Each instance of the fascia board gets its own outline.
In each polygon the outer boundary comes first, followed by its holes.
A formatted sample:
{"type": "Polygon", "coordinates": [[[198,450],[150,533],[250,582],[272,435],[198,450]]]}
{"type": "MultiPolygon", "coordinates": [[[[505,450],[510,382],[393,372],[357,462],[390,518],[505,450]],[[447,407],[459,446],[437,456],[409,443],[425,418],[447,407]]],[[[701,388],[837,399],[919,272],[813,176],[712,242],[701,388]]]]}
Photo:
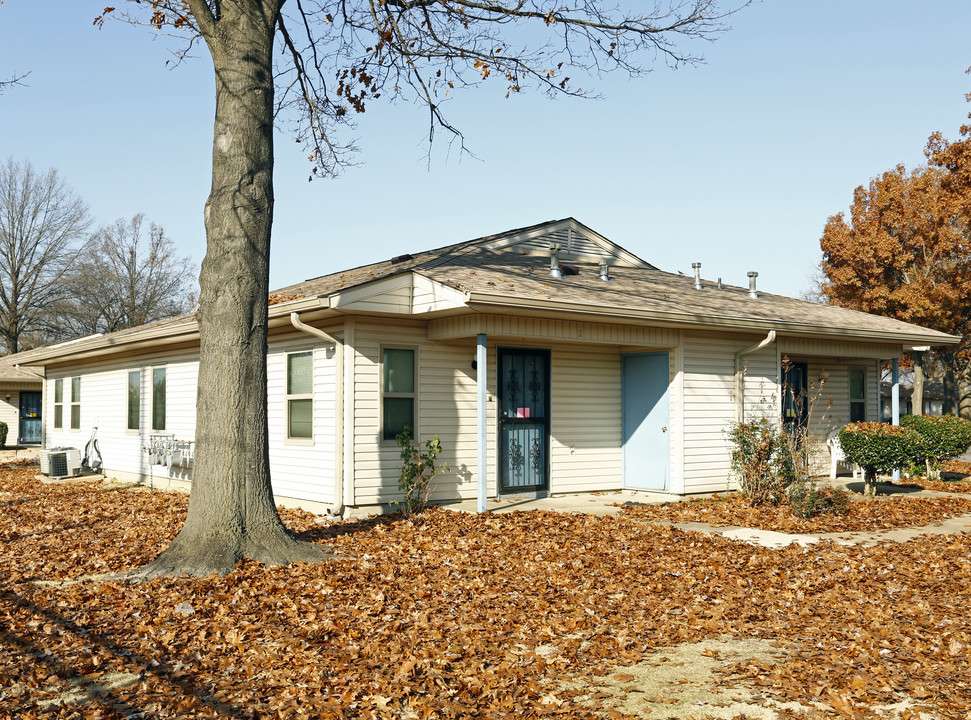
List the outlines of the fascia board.
{"type": "MultiPolygon", "coordinates": [[[[115,354],[124,351],[160,348],[173,344],[197,341],[199,336],[197,321],[193,318],[177,325],[168,326],[127,333],[119,337],[107,335],[81,343],[66,343],[38,351],[36,355],[22,364],[27,366],[48,364],[66,359],[87,359],[115,354]]],[[[272,306],[269,312],[270,326],[289,324],[290,312],[305,312],[327,308],[318,297],[291,301],[272,306]]]]}
{"type": "Polygon", "coordinates": [[[891,331],[878,331],[847,327],[820,326],[812,324],[778,320],[749,320],[729,317],[620,308],[547,300],[517,298],[472,292],[468,303],[470,307],[479,306],[550,312],[554,314],[576,314],[618,320],[636,319],[666,326],[731,331],[740,330],[762,332],[773,329],[781,333],[809,337],[838,338],[844,340],[868,340],[908,344],[945,345],[958,344],[962,337],[932,331],[928,334],[891,331]]]}

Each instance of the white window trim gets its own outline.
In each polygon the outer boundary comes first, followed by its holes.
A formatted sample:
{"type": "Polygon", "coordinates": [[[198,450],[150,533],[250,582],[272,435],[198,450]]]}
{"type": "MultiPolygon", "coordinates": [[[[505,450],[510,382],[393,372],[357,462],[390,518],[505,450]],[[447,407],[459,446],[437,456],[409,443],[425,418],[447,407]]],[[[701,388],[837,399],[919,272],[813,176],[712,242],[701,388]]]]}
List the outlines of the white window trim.
{"type": "Polygon", "coordinates": [[[81,395],[82,391],[81,386],[81,376],[72,376],[70,379],[70,401],[69,405],[70,409],[68,418],[69,432],[80,432],[82,423],[81,412],[81,395]],[[77,407],[78,413],[78,427],[73,427],[74,408],[77,407]],[[77,381],[78,393],[78,397],[75,401],[74,394],[75,379],[77,381]]]}
{"type": "Polygon", "coordinates": [[[384,402],[385,396],[392,397],[413,398],[413,419],[412,436],[417,444],[420,434],[420,376],[420,346],[404,344],[381,344],[379,348],[378,377],[378,437],[380,446],[397,446],[397,442],[394,438],[384,439],[384,402]],[[384,388],[384,350],[410,350],[414,352],[414,393],[385,393],[384,388]]]}
{"type": "Polygon", "coordinates": [[[315,445],[316,433],[315,421],[316,404],[314,396],[314,392],[317,370],[317,360],[315,347],[290,350],[284,353],[283,371],[284,399],[284,416],[283,433],[285,445],[300,446],[311,446],[315,445]],[[289,359],[291,355],[299,355],[309,353],[311,357],[311,393],[299,393],[289,394],[288,387],[289,359]],[[311,437],[307,438],[297,437],[290,437],[290,400],[306,400],[311,400],[311,437]]]}
{"type": "Polygon", "coordinates": [[[168,432],[168,381],[167,364],[159,364],[148,367],[148,404],[148,426],[151,432],[159,434],[168,432]],[[165,415],[163,419],[165,427],[161,428],[155,427],[155,370],[165,370],[165,415]]]}
{"type": "Polygon", "coordinates": [[[142,368],[128,368],[125,373],[125,388],[126,392],[125,405],[125,417],[126,421],[125,430],[126,434],[131,435],[140,435],[144,424],[143,414],[144,406],[143,398],[144,390],[144,372],[142,368]],[[128,414],[130,409],[128,404],[130,399],[128,393],[130,389],[130,375],[135,372],[139,373],[138,392],[139,403],[137,420],[138,424],[138,428],[132,428],[128,427],[129,416],[128,414]]]}
{"type": "Polygon", "coordinates": [[[55,386],[52,395],[53,399],[52,426],[53,430],[63,431],[64,427],[64,378],[54,378],[54,384],[55,386]],[[57,389],[59,383],[61,390],[61,400],[57,402],[57,389]],[[58,407],[61,411],[60,416],[60,422],[58,425],[58,407]]]}

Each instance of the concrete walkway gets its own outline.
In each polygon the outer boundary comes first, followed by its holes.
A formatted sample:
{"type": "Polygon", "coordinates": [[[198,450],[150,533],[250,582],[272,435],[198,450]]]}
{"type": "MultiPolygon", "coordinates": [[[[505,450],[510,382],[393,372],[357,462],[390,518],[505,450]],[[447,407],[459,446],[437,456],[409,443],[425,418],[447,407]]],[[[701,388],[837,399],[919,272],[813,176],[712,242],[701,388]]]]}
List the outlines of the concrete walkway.
{"type": "MultiPolygon", "coordinates": [[[[794,544],[805,546],[829,540],[842,545],[872,545],[882,542],[906,542],[916,537],[926,535],[947,535],[971,532],[971,514],[948,519],[927,526],[878,531],[845,532],[810,534],[790,534],[766,530],[733,526],[714,526],[705,523],[657,521],[662,524],[686,530],[723,536],[727,538],[771,548],[779,548],[794,544]]],[[[628,491],[566,494],[543,498],[515,497],[487,500],[487,512],[505,513],[520,511],[549,511],[607,516],[619,516],[623,511],[622,505],[662,504],[683,501],[687,499],[660,493],[628,491]]],[[[971,499],[971,495],[922,490],[899,486],[879,485],[878,494],[904,494],[914,497],[962,497],[971,499]]],[[[844,479],[834,484],[848,490],[854,500],[862,500],[862,482],[844,479]]],[[[463,501],[442,506],[450,511],[477,513],[477,501],[463,501]]]]}

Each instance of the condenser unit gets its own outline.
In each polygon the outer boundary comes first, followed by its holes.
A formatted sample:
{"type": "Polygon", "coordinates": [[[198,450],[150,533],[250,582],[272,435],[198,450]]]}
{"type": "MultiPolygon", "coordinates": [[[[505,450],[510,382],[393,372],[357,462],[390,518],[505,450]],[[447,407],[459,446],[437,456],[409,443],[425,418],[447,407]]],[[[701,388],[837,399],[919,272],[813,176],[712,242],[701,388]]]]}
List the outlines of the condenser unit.
{"type": "Polygon", "coordinates": [[[72,477],[79,474],[81,465],[81,453],[77,448],[59,447],[39,451],[39,456],[41,469],[41,473],[52,478],[72,477]]]}

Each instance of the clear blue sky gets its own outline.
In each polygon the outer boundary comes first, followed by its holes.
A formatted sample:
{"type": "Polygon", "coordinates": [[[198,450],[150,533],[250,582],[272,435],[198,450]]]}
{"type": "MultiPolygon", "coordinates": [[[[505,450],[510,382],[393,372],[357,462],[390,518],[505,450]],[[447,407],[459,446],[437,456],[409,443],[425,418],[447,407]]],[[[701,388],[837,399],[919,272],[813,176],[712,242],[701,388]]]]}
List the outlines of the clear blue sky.
{"type": "MultiPolygon", "coordinates": [[[[521,96],[505,100],[502,82],[451,100],[449,114],[479,159],[462,158],[440,143],[426,162],[427,115],[418,106],[372,104],[355,129],[362,164],[337,179],[307,182],[309,167],[301,151],[282,131],[278,136],[271,288],[341,269],[570,215],[664,270],[691,272],[691,262],[700,260],[704,277],[744,285],[746,270],[758,270],[760,289],[796,296],[820,259],[818,240],[827,217],[848,207],[854,187],[897,164],[918,165],[928,135],[937,129],[954,139],[968,112],[971,3],[963,0],[766,0],[740,12],[717,42],[691,47],[707,56],[707,65],[670,70],[662,66],[637,81],[615,75],[602,85],[603,99],[590,101],[521,96]]],[[[30,70],[26,85],[0,95],[0,156],[31,160],[38,168],[57,167],[102,224],[141,212],[164,227],[186,254],[200,262],[204,254],[203,206],[208,192],[214,99],[210,65],[205,55],[176,69],[165,68],[171,45],[144,29],[108,22],[101,31],[91,24],[106,0],[5,0],[0,7],[0,77],[30,70]]]]}

